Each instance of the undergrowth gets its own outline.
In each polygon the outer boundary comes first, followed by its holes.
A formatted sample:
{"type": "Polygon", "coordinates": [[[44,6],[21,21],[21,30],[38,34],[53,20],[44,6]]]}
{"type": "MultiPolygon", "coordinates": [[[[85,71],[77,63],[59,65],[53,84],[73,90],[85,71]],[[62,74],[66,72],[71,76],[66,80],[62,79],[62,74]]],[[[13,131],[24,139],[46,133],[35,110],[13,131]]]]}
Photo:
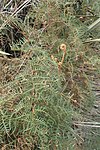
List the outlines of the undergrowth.
{"type": "MultiPolygon", "coordinates": [[[[95,33],[88,32],[87,24],[91,21],[91,17],[80,17],[81,13],[86,15],[87,9],[85,11],[86,5],[82,5],[81,11],[79,14],[79,10],[75,11],[76,6],[73,7],[72,3],[68,6],[67,2],[50,0],[42,3],[39,7],[35,8],[31,8],[25,19],[23,23],[18,22],[24,36],[23,42],[19,41],[21,43],[11,44],[12,49],[22,50],[25,54],[20,58],[12,58],[12,60],[8,58],[1,59],[2,61],[0,66],[4,72],[1,71],[0,96],[0,149],[11,150],[30,150],[73,150],[82,149],[82,144],[84,143],[84,139],[82,136],[82,132],[75,123],[77,121],[86,121],[86,117],[84,117],[84,114],[88,113],[95,100],[94,92],[92,90],[92,82],[96,76],[98,78],[99,70],[99,64],[98,49],[92,47],[92,44],[86,43],[85,42],[90,36],[95,37],[95,33]]],[[[15,18],[15,25],[17,21],[15,18]]]]}

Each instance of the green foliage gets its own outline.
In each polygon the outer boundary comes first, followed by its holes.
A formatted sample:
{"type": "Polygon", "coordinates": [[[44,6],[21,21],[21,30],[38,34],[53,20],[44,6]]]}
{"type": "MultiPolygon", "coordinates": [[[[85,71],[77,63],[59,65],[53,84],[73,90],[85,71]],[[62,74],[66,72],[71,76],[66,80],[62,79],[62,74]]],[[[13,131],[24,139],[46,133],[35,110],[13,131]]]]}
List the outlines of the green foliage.
{"type": "MultiPolygon", "coordinates": [[[[12,83],[9,83],[8,88],[13,89],[12,92],[1,100],[1,119],[0,117],[1,123],[0,138],[0,142],[2,145],[8,145],[9,149],[13,149],[18,146],[19,147],[21,146],[22,148],[26,147],[30,149],[34,149],[35,144],[37,148],[44,149],[54,149],[54,147],[61,147],[62,144],[63,145],[63,141],[61,142],[60,140],[69,140],[72,133],[71,132],[72,119],[74,111],[73,111],[72,107],[69,102],[70,101],[69,97],[65,97],[61,91],[62,91],[62,85],[61,81],[63,80],[63,76],[59,76],[58,74],[58,70],[57,66],[49,57],[47,53],[43,52],[40,48],[36,47],[33,49],[36,51],[35,55],[37,55],[27,62],[28,64],[26,69],[21,71],[21,72],[15,79],[12,83]]],[[[68,146],[66,142],[66,146],[68,146]]]]}
{"type": "MultiPolygon", "coordinates": [[[[85,116],[88,112],[89,113],[94,100],[96,99],[92,90],[92,82],[95,76],[98,77],[99,65],[99,60],[97,52],[92,47],[89,43],[83,43],[91,34],[94,38],[96,34],[87,32],[88,28],[87,24],[92,21],[86,16],[86,21],[80,20],[80,15],[87,15],[87,6],[88,1],[84,1],[80,7],[79,3],[76,8],[77,1],[58,1],[51,0],[47,1],[42,1],[41,5],[37,8],[31,8],[26,17],[23,23],[16,19],[11,20],[11,16],[3,20],[1,28],[5,29],[7,26],[7,30],[13,21],[16,26],[20,27],[24,37],[24,41],[20,44],[20,48],[17,44],[12,43],[12,49],[16,49],[24,51],[25,53],[20,59],[14,58],[16,59],[0,59],[1,63],[0,86],[0,149],[11,150],[9,149],[36,150],[72,150],[83,149],[80,145],[82,143],[85,147],[89,144],[84,142],[84,138],[82,130],[73,123],[76,121],[85,121],[90,119],[85,116]],[[62,44],[66,47],[64,52],[62,48],[61,49],[62,44]]],[[[95,1],[93,4],[89,3],[94,10],[95,1]]],[[[94,143],[94,149],[96,147],[94,143]]]]}

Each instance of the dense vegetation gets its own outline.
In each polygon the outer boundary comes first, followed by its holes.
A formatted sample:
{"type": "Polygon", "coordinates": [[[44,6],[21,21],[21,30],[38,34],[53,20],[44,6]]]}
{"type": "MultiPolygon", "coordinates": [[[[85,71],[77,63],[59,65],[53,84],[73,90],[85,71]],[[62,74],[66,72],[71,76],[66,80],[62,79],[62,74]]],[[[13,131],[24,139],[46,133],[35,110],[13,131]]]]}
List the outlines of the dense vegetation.
{"type": "Polygon", "coordinates": [[[100,13],[100,4],[99,0],[95,1],[81,0],[49,0],[45,1],[41,0],[41,2],[34,3],[34,5],[30,5],[32,2],[26,5],[23,1],[16,1],[8,7],[6,7],[11,1],[2,1],[0,8],[1,9],[0,14],[0,149],[3,150],[90,150],[92,149],[99,150],[100,145],[99,141],[100,135],[100,113],[99,109],[94,109],[93,110],[94,104],[96,108],[99,108],[97,93],[99,84],[100,62],[99,58],[100,54],[99,50],[100,46],[100,33],[99,35],[100,27],[99,21],[100,13]],[[94,21],[98,19],[98,23],[94,21]]]}

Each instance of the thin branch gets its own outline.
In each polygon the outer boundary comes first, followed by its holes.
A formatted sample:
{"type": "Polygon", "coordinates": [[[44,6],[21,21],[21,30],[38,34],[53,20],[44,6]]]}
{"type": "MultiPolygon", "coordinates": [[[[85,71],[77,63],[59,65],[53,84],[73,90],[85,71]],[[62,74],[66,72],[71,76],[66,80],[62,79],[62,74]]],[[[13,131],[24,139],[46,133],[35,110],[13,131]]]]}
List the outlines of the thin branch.
{"type": "Polygon", "coordinates": [[[95,29],[99,24],[100,27],[100,18],[99,18],[89,26],[88,29],[89,30],[95,29]]]}

